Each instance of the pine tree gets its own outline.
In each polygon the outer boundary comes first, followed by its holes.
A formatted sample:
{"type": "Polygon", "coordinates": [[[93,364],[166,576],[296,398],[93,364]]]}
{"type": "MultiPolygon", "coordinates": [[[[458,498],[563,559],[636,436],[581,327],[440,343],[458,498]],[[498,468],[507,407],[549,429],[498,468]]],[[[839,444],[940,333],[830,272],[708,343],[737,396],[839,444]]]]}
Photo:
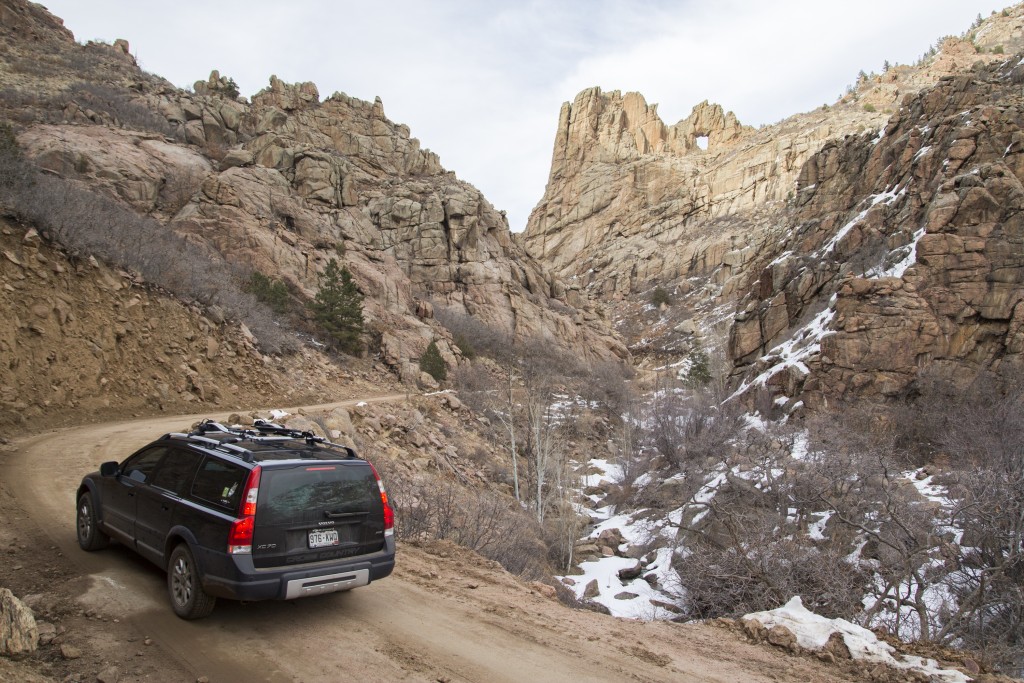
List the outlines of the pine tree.
{"type": "Polygon", "coordinates": [[[319,289],[310,307],[316,321],[336,343],[339,348],[346,353],[355,354],[361,350],[360,337],[362,333],[364,320],[362,310],[363,296],[358,290],[348,269],[338,264],[337,260],[331,258],[319,279],[319,289]]]}
{"type": "Polygon", "coordinates": [[[712,377],[709,358],[698,342],[689,353],[690,366],[686,376],[685,383],[692,388],[704,387],[711,382],[712,377]]]}
{"type": "Polygon", "coordinates": [[[447,370],[443,359],[435,341],[431,341],[420,360],[420,369],[432,376],[437,382],[444,382],[447,378],[447,370]]]}

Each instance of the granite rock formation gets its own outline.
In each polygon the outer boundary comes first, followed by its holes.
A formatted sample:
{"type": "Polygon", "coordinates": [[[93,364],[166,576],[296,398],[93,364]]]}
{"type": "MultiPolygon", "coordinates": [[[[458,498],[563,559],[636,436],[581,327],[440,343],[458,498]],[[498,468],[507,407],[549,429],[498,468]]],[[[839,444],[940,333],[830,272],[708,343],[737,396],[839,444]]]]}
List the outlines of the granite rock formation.
{"type": "Polygon", "coordinates": [[[249,102],[237,97],[232,79],[215,72],[188,92],[137,69],[124,44],[78,46],[57,19],[20,0],[4,0],[5,12],[33,28],[3,24],[4,31],[18,57],[0,65],[0,84],[10,89],[3,108],[20,125],[18,139],[27,156],[46,171],[106,192],[231,260],[283,281],[308,297],[316,291],[318,275],[331,257],[347,266],[366,297],[365,312],[383,359],[411,382],[420,377],[416,362],[431,341],[436,340],[448,365],[457,364],[460,352],[431,314],[437,306],[450,308],[520,337],[543,338],[590,359],[626,358],[629,354],[611,333],[599,307],[569,295],[560,281],[536,262],[512,239],[505,217],[473,187],[442,167],[436,155],[420,146],[407,127],[387,120],[381,101],[366,102],[337,93],[323,100],[312,83],[287,84],[275,78],[249,102]],[[37,91],[54,93],[46,99],[27,94],[19,65],[31,57],[53,68],[36,70],[37,91]],[[116,97],[98,86],[68,90],[67,67],[78,65],[77,80],[117,89],[116,97]]]}
{"type": "Polygon", "coordinates": [[[774,394],[815,404],[855,396],[893,397],[908,389],[922,368],[933,367],[953,378],[969,378],[982,368],[1003,371],[1021,365],[1024,342],[1024,127],[1023,68],[1017,57],[949,78],[905,101],[880,133],[830,143],[804,166],[792,210],[791,231],[760,257],[729,336],[729,352],[750,383],[767,385],[774,394]]]}

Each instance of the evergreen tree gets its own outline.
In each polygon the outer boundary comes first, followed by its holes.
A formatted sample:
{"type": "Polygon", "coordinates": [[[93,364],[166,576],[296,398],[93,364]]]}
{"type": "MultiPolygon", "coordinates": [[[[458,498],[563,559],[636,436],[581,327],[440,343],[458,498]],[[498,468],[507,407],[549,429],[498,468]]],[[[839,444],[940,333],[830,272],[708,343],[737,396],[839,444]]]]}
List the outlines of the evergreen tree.
{"type": "Polygon", "coordinates": [[[712,377],[709,358],[699,343],[695,343],[694,347],[689,353],[690,366],[686,376],[685,383],[692,388],[699,388],[707,385],[711,382],[712,377]]]}
{"type": "Polygon", "coordinates": [[[445,381],[447,377],[447,370],[444,361],[439,352],[436,342],[431,341],[420,360],[420,369],[432,376],[436,381],[441,382],[445,381]]]}
{"type": "Polygon", "coordinates": [[[361,350],[360,337],[363,331],[363,315],[362,310],[363,296],[358,290],[347,268],[338,264],[337,260],[331,258],[319,279],[319,289],[310,307],[316,321],[336,343],[339,348],[346,353],[355,354],[361,350]]]}

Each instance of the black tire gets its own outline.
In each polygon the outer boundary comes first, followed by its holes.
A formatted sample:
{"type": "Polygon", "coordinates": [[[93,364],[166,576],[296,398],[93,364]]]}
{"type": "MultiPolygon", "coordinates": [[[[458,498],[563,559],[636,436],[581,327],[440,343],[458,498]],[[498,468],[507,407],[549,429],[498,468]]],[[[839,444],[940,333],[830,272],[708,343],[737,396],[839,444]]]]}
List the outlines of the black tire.
{"type": "Polygon", "coordinates": [[[99,528],[95,505],[93,499],[92,493],[87,491],[79,497],[76,512],[76,518],[77,540],[82,550],[91,551],[99,550],[108,546],[110,541],[109,537],[99,528]]]}
{"type": "Polygon", "coordinates": [[[206,593],[201,584],[201,579],[193,556],[186,544],[180,544],[172,551],[167,570],[168,591],[174,612],[181,618],[189,620],[199,619],[208,616],[215,606],[216,598],[206,593]]]}

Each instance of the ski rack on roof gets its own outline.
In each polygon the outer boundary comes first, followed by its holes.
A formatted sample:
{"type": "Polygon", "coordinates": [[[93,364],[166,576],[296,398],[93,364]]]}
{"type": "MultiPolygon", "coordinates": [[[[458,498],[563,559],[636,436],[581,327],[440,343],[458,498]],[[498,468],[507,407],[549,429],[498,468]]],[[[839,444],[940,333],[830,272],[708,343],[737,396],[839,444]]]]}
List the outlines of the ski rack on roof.
{"type": "Polygon", "coordinates": [[[233,439],[221,441],[207,437],[195,432],[189,433],[173,432],[175,433],[169,433],[163,438],[174,439],[178,439],[190,441],[211,449],[219,449],[241,457],[245,462],[252,462],[253,456],[251,451],[243,447],[238,446],[233,443],[242,439],[233,439]]]}
{"type": "Polygon", "coordinates": [[[244,439],[259,442],[267,442],[302,439],[310,446],[322,445],[336,448],[345,452],[348,458],[358,458],[353,448],[329,441],[325,438],[316,435],[312,432],[293,429],[261,419],[256,419],[252,428],[227,426],[212,420],[205,420],[197,425],[192,432],[186,434],[176,433],[169,436],[194,440],[206,445],[223,448],[237,454],[243,455],[247,462],[252,462],[253,455],[251,451],[233,444],[244,439]],[[230,434],[233,438],[220,440],[211,438],[204,435],[213,434],[230,434]]]}

